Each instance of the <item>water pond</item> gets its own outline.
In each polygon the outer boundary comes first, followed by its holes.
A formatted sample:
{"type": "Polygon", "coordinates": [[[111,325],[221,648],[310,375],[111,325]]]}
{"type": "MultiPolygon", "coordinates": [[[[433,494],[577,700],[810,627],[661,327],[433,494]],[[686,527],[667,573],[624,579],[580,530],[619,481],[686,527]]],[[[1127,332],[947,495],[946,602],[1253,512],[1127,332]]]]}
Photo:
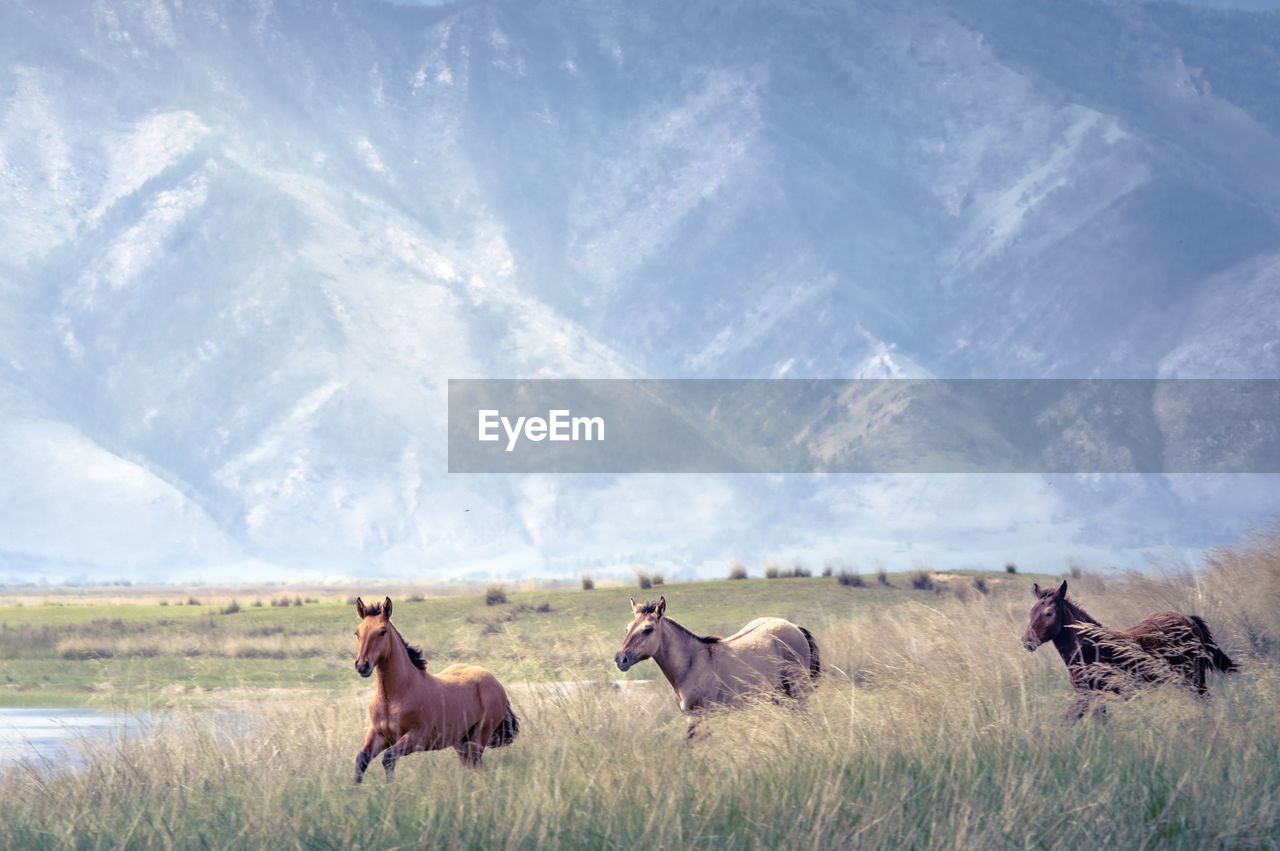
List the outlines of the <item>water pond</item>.
{"type": "Polygon", "coordinates": [[[137,732],[151,720],[147,713],[126,713],[79,708],[22,707],[0,707],[0,771],[20,765],[25,765],[53,769],[75,763],[84,745],[115,745],[137,732]]]}

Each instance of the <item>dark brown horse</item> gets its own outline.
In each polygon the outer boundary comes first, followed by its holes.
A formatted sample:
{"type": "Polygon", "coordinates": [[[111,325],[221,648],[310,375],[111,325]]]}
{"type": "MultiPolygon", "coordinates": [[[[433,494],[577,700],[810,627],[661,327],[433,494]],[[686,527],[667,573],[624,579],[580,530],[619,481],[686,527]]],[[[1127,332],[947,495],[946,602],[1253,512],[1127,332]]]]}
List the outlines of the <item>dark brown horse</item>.
{"type": "Polygon", "coordinates": [[[1197,616],[1167,610],[1152,615],[1127,630],[1107,629],[1067,597],[1067,581],[1055,589],[1032,585],[1036,602],[1030,612],[1030,622],[1022,640],[1028,651],[1034,651],[1043,643],[1052,642],[1067,667],[1076,696],[1067,717],[1075,721],[1092,708],[1095,715],[1105,716],[1105,704],[1101,699],[1109,693],[1128,698],[1142,688],[1167,683],[1194,689],[1197,694],[1207,697],[1206,674],[1211,667],[1226,672],[1236,670],[1236,664],[1217,646],[1205,621],[1197,616]]]}
{"type": "Polygon", "coordinates": [[[392,779],[396,760],[409,753],[453,747],[465,767],[479,767],[484,748],[510,745],[519,731],[519,723],[510,706],[505,689],[489,670],[460,662],[443,669],[437,677],[427,672],[422,652],[408,644],[390,622],[392,601],[367,606],[357,597],[356,606],[361,622],[356,632],[359,648],[355,668],[362,677],[377,673],[377,688],[369,707],[370,723],[364,746],[356,758],[355,783],[360,783],[371,758],[385,751],[382,761],[388,780],[392,779]]]}

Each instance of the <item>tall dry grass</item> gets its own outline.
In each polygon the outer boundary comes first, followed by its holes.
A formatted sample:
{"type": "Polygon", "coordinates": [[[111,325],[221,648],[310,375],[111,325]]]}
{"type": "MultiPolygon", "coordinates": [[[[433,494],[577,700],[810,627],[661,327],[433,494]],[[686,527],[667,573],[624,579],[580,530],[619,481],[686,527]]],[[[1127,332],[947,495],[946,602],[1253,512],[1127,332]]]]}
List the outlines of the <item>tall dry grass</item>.
{"type": "MultiPolygon", "coordinates": [[[[1280,728],[1280,661],[1275,658],[1276,610],[1265,605],[1280,558],[1280,544],[1275,534],[1210,556],[1204,570],[1102,579],[1084,574],[1070,582],[1079,602],[1107,625],[1127,626],[1155,609],[1172,607],[1204,615],[1242,672],[1211,679],[1212,701],[1205,702],[1168,687],[1114,708],[1107,724],[1062,722],[1071,695],[1064,666],[1049,647],[1030,655],[1020,645],[1032,594],[934,594],[853,618],[833,610],[826,622],[812,624],[827,669],[822,686],[803,711],[768,703],[710,719],[692,748],[684,743],[685,724],[662,681],[622,690],[608,685],[510,686],[523,729],[513,746],[486,754],[482,772],[465,772],[451,753],[414,755],[402,760],[391,785],[375,769],[360,788],[351,784],[354,756],[361,744],[367,683],[337,699],[310,697],[260,706],[250,720],[191,714],[158,724],[147,739],[86,752],[82,769],[54,774],[20,770],[0,773],[0,844],[9,847],[428,847],[1003,848],[1196,848],[1275,847],[1280,838],[1280,728]]],[[[529,658],[526,670],[555,674],[543,659],[529,658]]]]}

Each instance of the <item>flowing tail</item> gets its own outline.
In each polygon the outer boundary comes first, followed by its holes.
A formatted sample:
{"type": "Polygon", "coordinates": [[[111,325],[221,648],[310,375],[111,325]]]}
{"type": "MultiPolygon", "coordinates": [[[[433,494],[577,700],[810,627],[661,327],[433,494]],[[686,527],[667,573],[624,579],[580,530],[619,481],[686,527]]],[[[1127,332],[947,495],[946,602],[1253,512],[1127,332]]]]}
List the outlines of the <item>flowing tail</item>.
{"type": "Polygon", "coordinates": [[[514,741],[520,730],[519,722],[517,717],[509,706],[503,719],[493,733],[486,747],[495,748],[509,745],[514,741]]]}
{"type": "Polygon", "coordinates": [[[1200,616],[1192,615],[1190,616],[1196,627],[1205,650],[1209,655],[1212,667],[1224,672],[1230,672],[1238,670],[1236,663],[1225,654],[1216,643],[1206,622],[1200,616]]]}
{"type": "Polygon", "coordinates": [[[807,641],[810,653],[809,670],[810,676],[812,680],[816,680],[820,677],[821,669],[820,656],[818,647],[811,633],[805,627],[799,627],[807,641]]]}

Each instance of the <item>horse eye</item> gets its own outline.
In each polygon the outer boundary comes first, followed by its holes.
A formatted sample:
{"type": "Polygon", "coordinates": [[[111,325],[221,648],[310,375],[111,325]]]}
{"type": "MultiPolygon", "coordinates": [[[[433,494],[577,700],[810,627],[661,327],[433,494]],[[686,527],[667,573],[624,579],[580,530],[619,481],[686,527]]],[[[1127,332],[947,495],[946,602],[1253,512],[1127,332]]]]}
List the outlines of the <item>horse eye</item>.
{"type": "Polygon", "coordinates": [[[385,627],[379,630],[379,636],[382,636],[386,634],[387,630],[385,627]]]}
{"type": "Polygon", "coordinates": [[[643,630],[644,635],[645,634],[649,634],[653,632],[653,627],[651,626],[646,626],[643,630]]]}

